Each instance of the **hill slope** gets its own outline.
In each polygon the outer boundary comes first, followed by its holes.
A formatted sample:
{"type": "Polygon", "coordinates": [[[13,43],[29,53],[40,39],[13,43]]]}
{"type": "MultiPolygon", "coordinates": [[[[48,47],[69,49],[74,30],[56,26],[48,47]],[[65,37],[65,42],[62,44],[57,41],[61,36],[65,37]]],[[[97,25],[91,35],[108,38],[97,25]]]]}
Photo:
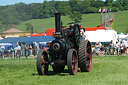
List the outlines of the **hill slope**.
{"type": "MultiPolygon", "coordinates": [[[[45,29],[51,28],[55,28],[55,21],[53,16],[52,18],[42,19],[34,19],[23,22],[19,25],[15,27],[15,28],[25,31],[26,27],[25,23],[26,25],[26,23],[30,23],[32,24],[34,28],[34,32],[44,32],[47,30],[45,29]]],[[[125,33],[125,32],[128,27],[128,19],[127,21],[128,17],[128,11],[122,11],[124,12],[120,11],[122,12],[116,12],[115,14],[114,29],[118,31],[118,33],[122,32],[125,33]]],[[[78,24],[82,24],[84,28],[85,27],[95,27],[99,25],[100,25],[100,14],[98,13],[94,13],[96,14],[83,14],[82,17],[82,21],[78,24]]],[[[70,16],[62,16],[61,19],[63,21],[63,25],[69,27],[70,24],[74,22],[68,17],[70,16]]]]}

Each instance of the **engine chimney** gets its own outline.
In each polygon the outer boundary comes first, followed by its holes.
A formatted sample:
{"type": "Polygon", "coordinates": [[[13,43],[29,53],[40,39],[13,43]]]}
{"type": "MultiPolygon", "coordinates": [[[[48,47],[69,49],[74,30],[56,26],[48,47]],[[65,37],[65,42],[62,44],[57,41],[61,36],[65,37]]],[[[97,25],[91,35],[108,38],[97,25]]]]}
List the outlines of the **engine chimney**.
{"type": "Polygon", "coordinates": [[[61,34],[61,13],[55,13],[55,24],[56,32],[60,32],[61,34]]]}

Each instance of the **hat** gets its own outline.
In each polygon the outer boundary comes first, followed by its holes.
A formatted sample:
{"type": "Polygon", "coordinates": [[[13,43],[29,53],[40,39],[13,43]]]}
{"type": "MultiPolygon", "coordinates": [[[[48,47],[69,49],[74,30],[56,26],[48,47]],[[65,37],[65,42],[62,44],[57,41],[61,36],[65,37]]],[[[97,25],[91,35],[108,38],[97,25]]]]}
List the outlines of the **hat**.
{"type": "Polygon", "coordinates": [[[69,25],[72,26],[74,26],[74,24],[69,25]]]}

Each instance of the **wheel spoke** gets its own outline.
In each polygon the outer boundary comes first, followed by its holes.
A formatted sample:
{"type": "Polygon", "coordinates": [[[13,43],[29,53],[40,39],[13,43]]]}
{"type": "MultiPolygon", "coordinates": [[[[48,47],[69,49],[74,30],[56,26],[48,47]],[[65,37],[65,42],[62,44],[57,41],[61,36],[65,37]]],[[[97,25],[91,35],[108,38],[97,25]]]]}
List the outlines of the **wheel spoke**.
{"type": "Polygon", "coordinates": [[[87,52],[89,48],[90,49],[89,45],[86,50],[87,52]]]}
{"type": "Polygon", "coordinates": [[[43,69],[44,68],[44,64],[40,66],[42,67],[41,68],[43,69]]]}
{"type": "Polygon", "coordinates": [[[45,61],[41,61],[41,65],[44,65],[45,63],[45,61]]]}

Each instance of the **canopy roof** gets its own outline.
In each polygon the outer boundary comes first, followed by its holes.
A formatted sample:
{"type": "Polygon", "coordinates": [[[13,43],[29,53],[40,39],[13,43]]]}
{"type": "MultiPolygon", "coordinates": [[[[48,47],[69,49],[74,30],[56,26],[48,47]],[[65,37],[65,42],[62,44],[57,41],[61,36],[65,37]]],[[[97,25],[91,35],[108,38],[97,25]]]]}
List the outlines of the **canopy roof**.
{"type": "Polygon", "coordinates": [[[55,39],[51,36],[40,36],[38,37],[9,37],[2,40],[0,40],[0,43],[10,43],[23,42],[48,42],[53,40],[55,39]]]}

